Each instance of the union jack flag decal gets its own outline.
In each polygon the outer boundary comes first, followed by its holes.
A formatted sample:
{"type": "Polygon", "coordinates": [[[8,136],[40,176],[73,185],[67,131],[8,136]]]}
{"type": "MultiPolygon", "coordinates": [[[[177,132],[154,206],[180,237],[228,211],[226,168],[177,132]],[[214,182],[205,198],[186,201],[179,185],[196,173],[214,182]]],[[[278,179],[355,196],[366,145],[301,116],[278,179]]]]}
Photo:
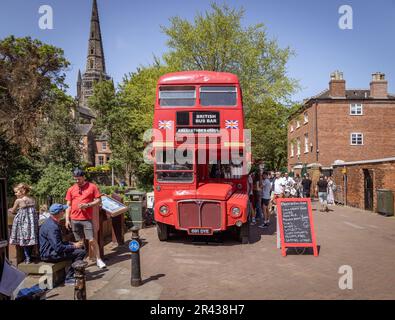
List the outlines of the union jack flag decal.
{"type": "Polygon", "coordinates": [[[172,129],[172,121],[167,121],[159,120],[159,129],[169,130],[172,129]]]}
{"type": "Polygon", "coordinates": [[[226,129],[238,129],[239,127],[239,121],[237,120],[225,120],[225,123],[226,129]]]}

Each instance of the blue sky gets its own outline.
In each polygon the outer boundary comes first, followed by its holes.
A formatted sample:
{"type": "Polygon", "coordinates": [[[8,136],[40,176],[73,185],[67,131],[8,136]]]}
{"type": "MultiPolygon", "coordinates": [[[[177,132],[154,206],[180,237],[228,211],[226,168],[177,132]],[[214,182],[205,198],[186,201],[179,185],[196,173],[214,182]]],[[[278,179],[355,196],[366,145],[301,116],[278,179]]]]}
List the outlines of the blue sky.
{"type": "MultiPolygon", "coordinates": [[[[288,75],[300,80],[302,89],[293,96],[294,100],[300,100],[317,94],[328,87],[330,73],[338,69],[344,72],[348,88],[368,88],[372,73],[378,71],[385,72],[389,83],[389,91],[395,94],[395,0],[366,1],[362,0],[250,0],[229,0],[225,2],[234,7],[243,7],[246,11],[244,22],[245,26],[262,22],[266,25],[270,38],[276,38],[282,47],[289,46],[297,53],[288,63],[288,75]],[[341,30],[338,26],[340,15],[337,11],[341,5],[350,5],[353,9],[353,30],[341,30]]],[[[192,20],[196,13],[209,9],[211,0],[148,0],[144,1],[132,0],[98,0],[107,67],[107,71],[117,83],[121,81],[125,73],[134,72],[138,66],[149,64],[154,54],[159,56],[166,51],[166,37],[161,32],[160,25],[168,25],[169,17],[177,15],[192,20]]],[[[0,0],[0,38],[13,34],[17,36],[30,36],[63,48],[71,66],[67,74],[67,82],[70,86],[69,93],[75,95],[75,85],[78,69],[84,69],[90,23],[91,0],[0,0]],[[38,25],[39,16],[38,9],[43,4],[52,6],[54,13],[54,30],[41,30],[38,25]]]]}

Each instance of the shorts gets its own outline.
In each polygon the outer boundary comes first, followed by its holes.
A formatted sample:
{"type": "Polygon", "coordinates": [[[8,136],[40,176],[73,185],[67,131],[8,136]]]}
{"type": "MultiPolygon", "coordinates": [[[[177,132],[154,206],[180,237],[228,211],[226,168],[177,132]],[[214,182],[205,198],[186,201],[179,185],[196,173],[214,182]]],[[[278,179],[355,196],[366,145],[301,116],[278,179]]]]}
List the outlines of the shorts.
{"type": "Polygon", "coordinates": [[[91,220],[84,220],[80,221],[76,220],[72,220],[71,223],[73,233],[76,240],[77,241],[79,241],[83,239],[89,240],[93,240],[94,239],[93,232],[93,224],[91,220]]]}
{"type": "Polygon", "coordinates": [[[326,204],[327,202],[327,193],[325,192],[318,192],[318,194],[319,200],[321,204],[326,204]]]}
{"type": "Polygon", "coordinates": [[[271,200],[270,199],[266,199],[262,198],[262,202],[264,206],[269,206],[269,204],[271,200]]]}

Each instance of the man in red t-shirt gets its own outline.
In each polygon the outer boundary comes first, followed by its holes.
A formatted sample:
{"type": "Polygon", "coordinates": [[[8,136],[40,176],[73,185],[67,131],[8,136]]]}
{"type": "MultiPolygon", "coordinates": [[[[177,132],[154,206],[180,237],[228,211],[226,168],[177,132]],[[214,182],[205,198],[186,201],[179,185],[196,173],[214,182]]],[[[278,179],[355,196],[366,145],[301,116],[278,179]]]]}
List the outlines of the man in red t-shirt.
{"type": "Polygon", "coordinates": [[[74,179],[76,180],[76,184],[69,188],[65,198],[69,207],[66,211],[66,228],[73,230],[74,236],[77,241],[82,241],[85,239],[89,240],[89,244],[93,246],[97,261],[97,266],[101,269],[106,267],[100,256],[100,252],[98,244],[93,235],[93,225],[92,221],[93,211],[93,207],[97,206],[101,204],[101,195],[98,188],[95,184],[86,181],[84,172],[77,168],[73,173],[74,179]]]}

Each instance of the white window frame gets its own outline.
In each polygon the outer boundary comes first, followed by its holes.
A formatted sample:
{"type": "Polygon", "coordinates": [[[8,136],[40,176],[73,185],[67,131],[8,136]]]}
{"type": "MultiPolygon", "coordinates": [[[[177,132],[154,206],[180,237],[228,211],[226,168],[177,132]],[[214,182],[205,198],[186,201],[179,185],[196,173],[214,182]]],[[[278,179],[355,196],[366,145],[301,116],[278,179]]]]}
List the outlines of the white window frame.
{"type": "Polygon", "coordinates": [[[293,141],[290,145],[290,157],[294,157],[294,144],[293,141]]]}
{"type": "Polygon", "coordinates": [[[290,127],[290,132],[293,132],[294,131],[294,127],[292,123],[290,127]]]}
{"type": "Polygon", "coordinates": [[[107,150],[107,143],[108,142],[104,141],[102,143],[102,150],[107,150]]]}
{"type": "Polygon", "coordinates": [[[363,133],[358,132],[354,132],[350,134],[350,145],[355,146],[360,146],[364,145],[364,137],[363,133]],[[355,136],[355,140],[357,143],[358,139],[358,136],[360,135],[361,137],[361,144],[355,143],[353,143],[353,136],[355,136]]]}
{"type": "Polygon", "coordinates": [[[350,115],[353,116],[362,116],[363,114],[363,104],[359,103],[353,103],[355,104],[350,104],[350,115]],[[354,111],[355,113],[352,112],[354,111]]]}
{"type": "Polygon", "coordinates": [[[306,153],[304,154],[309,153],[309,143],[308,134],[307,132],[304,136],[305,151],[303,152],[306,153]]]}
{"type": "Polygon", "coordinates": [[[297,138],[297,156],[300,156],[301,154],[301,143],[300,138],[297,138]]]}
{"type": "Polygon", "coordinates": [[[100,166],[105,164],[105,157],[101,155],[99,155],[98,158],[98,165],[100,166]]]}
{"type": "Polygon", "coordinates": [[[308,111],[304,112],[304,124],[307,124],[309,121],[308,116],[308,112],[306,112],[308,111]]]}
{"type": "Polygon", "coordinates": [[[300,121],[296,121],[296,127],[297,129],[300,128],[300,121]]]}

